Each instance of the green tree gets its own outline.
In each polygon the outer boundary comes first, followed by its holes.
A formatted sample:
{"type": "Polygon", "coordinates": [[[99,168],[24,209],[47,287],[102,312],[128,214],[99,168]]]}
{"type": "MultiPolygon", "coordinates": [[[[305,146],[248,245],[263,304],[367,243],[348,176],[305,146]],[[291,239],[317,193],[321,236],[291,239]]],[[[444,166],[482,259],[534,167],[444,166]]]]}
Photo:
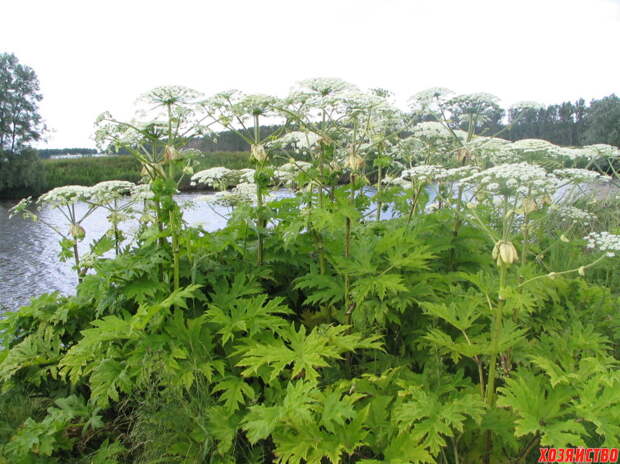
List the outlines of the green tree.
{"type": "Polygon", "coordinates": [[[620,147],[620,98],[614,94],[598,100],[593,100],[587,112],[586,121],[586,127],[584,137],[585,144],[604,143],[620,147]]]}
{"type": "Polygon", "coordinates": [[[33,69],[20,63],[14,54],[2,53],[0,57],[0,149],[13,151],[29,143],[40,139],[45,130],[39,111],[38,104],[42,98],[39,87],[39,81],[33,69]]]}
{"type": "Polygon", "coordinates": [[[16,152],[5,151],[0,150],[0,198],[15,198],[33,193],[38,193],[42,192],[45,186],[45,175],[44,168],[38,156],[36,151],[30,148],[24,148],[16,152]]]}

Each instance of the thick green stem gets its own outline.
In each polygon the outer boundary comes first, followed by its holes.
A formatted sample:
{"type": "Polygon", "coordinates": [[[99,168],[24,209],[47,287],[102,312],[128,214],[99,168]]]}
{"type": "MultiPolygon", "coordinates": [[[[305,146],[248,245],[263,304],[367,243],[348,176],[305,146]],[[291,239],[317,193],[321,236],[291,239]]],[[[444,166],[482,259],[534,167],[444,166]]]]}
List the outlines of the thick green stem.
{"type": "MultiPolygon", "coordinates": [[[[456,271],[456,242],[460,228],[462,224],[461,218],[459,214],[456,219],[452,233],[452,246],[449,253],[449,260],[448,267],[450,271],[456,271]]],[[[459,190],[457,201],[457,214],[460,213],[461,212],[462,198],[462,189],[459,190]]]]}
{"type": "Polygon", "coordinates": [[[263,201],[262,190],[260,186],[257,186],[257,199],[258,215],[259,215],[257,223],[257,237],[258,241],[257,250],[257,265],[262,266],[264,261],[264,247],[263,230],[266,224],[263,215],[263,201]]]}
{"type": "Polygon", "coordinates": [[[172,244],[173,266],[173,285],[176,292],[180,287],[180,256],[178,215],[178,211],[171,211],[170,219],[171,223],[172,233],[172,244]]]}
{"type": "MultiPolygon", "coordinates": [[[[377,181],[376,194],[377,198],[380,198],[382,191],[382,182],[381,184],[382,176],[382,169],[380,165],[378,168],[378,176],[377,181]]],[[[380,199],[377,200],[376,220],[378,223],[381,219],[381,215],[382,203],[380,199]]]]}
{"type": "Polygon", "coordinates": [[[115,245],[115,254],[117,257],[120,253],[120,242],[119,244],[120,239],[118,227],[118,219],[117,215],[118,209],[118,204],[116,199],[114,199],[113,204],[112,220],[113,225],[113,229],[115,245]]]}
{"type": "MultiPolygon", "coordinates": [[[[264,217],[263,204],[263,190],[262,184],[259,180],[257,184],[257,207],[258,211],[257,228],[257,265],[262,266],[264,262],[264,241],[263,232],[266,226],[266,221],[264,217]]],[[[255,146],[258,146],[260,142],[260,136],[259,115],[255,114],[254,117],[254,142],[255,146]]],[[[259,164],[258,169],[261,170],[265,160],[256,160],[259,164]]]]}
{"type": "Polygon", "coordinates": [[[524,219],[523,232],[524,236],[523,236],[521,264],[522,269],[526,265],[527,261],[527,257],[529,250],[528,251],[529,231],[529,217],[526,211],[524,219]]]}
{"type": "Polygon", "coordinates": [[[414,188],[412,188],[412,204],[408,215],[407,224],[408,225],[410,224],[414,213],[417,206],[418,201],[421,191],[421,185],[417,190],[414,188]]]}
{"type": "MultiPolygon", "coordinates": [[[[319,208],[324,209],[325,205],[325,199],[323,186],[325,173],[324,168],[324,147],[322,144],[319,156],[319,167],[320,175],[318,184],[319,204],[319,208]]],[[[322,274],[324,274],[326,270],[325,255],[324,246],[322,238],[321,233],[313,227],[315,238],[317,241],[318,252],[320,272],[322,274]]]]}
{"type": "Polygon", "coordinates": [[[75,237],[73,240],[73,251],[76,270],[77,275],[78,279],[78,282],[81,283],[83,278],[82,271],[80,268],[80,262],[78,248],[77,244],[77,240],[75,237]]]}
{"type": "Polygon", "coordinates": [[[505,264],[500,265],[500,276],[499,299],[498,304],[496,305],[494,318],[491,335],[491,355],[489,369],[489,375],[487,383],[486,400],[487,404],[492,407],[495,403],[495,391],[496,369],[496,364],[499,347],[499,340],[502,324],[503,294],[506,286],[507,268],[505,264]]]}
{"type": "Polygon", "coordinates": [[[116,223],[113,224],[113,229],[115,245],[115,256],[118,256],[120,253],[120,243],[119,245],[120,238],[118,228],[116,223]]]}
{"type": "MultiPolygon", "coordinates": [[[[345,271],[344,280],[344,303],[346,322],[347,325],[351,325],[351,321],[353,308],[353,305],[350,300],[350,277],[347,270],[345,271]]],[[[347,260],[350,257],[351,243],[351,217],[345,217],[345,233],[344,256],[347,260]]],[[[347,352],[346,357],[346,368],[347,376],[351,378],[352,368],[352,357],[350,352],[347,352]]],[[[353,201],[354,195],[354,191],[352,187],[351,196],[353,201]]],[[[354,178],[353,174],[351,177],[351,184],[353,184],[354,178]]]]}
{"type": "MultiPolygon", "coordinates": [[[[496,386],[495,384],[497,372],[496,365],[499,352],[499,341],[502,325],[502,315],[504,296],[504,291],[506,287],[507,273],[507,266],[502,263],[500,267],[500,277],[498,302],[495,307],[495,311],[491,333],[491,355],[489,363],[489,372],[488,376],[485,402],[489,408],[494,408],[496,399],[495,390],[496,386]]],[[[491,431],[487,431],[485,439],[485,464],[489,463],[492,449],[492,435],[491,431]]]]}

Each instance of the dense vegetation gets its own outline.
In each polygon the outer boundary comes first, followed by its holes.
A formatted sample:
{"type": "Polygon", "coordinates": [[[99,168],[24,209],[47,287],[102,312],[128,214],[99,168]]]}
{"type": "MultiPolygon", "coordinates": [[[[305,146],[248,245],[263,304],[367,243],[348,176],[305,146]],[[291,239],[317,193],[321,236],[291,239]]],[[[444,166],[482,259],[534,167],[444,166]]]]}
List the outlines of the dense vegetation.
{"type": "Polygon", "coordinates": [[[42,162],[39,158],[37,152],[33,149],[24,148],[16,152],[7,152],[0,150],[0,197],[17,198],[30,195],[34,192],[40,192],[41,186],[45,185],[45,170],[42,162]]]}
{"type": "MultiPolygon", "coordinates": [[[[0,459],[13,463],[341,463],[525,464],[536,460],[539,446],[610,448],[620,440],[618,269],[620,246],[618,197],[608,190],[589,190],[598,183],[606,189],[611,179],[588,168],[614,164],[619,149],[606,145],[566,149],[538,139],[516,142],[475,135],[475,127],[489,99],[483,95],[461,96],[471,103],[468,130],[452,127],[446,94],[436,89],[416,95],[411,111],[436,111],[438,122],[419,122],[394,108],[384,93],[363,93],[343,81],[318,79],[302,82],[286,101],[265,96],[226,92],[205,100],[187,88],[157,88],[146,96],[148,108],[161,110],[138,127],[104,114],[98,120],[97,137],[101,144],[118,143],[139,160],[149,182],[137,188],[124,181],[52,190],[38,199],[38,205],[62,209],[69,220],[65,230],[57,227],[65,259],[73,258],[80,281],[76,296],[44,295],[0,321],[0,459]],[[195,158],[180,149],[214,123],[224,123],[229,130],[256,129],[240,134],[250,144],[254,169],[209,168],[192,174],[192,181],[222,190],[209,200],[229,208],[229,225],[214,233],[184,224],[181,211],[173,199],[179,172],[191,173],[195,158]],[[78,200],[110,211],[110,232],[93,243],[88,256],[77,257],[75,244],[85,236],[74,206],[78,200]],[[131,216],[140,217],[141,229],[126,241],[119,235],[118,224],[131,216]],[[281,118],[283,128],[266,137],[258,129],[263,118],[281,118]],[[285,184],[296,192],[293,198],[270,200],[269,191],[285,184]],[[295,158],[275,168],[273,160],[295,158]]],[[[25,200],[13,212],[41,220],[25,200]]]]}
{"type": "MultiPolygon", "coordinates": [[[[69,158],[44,161],[46,176],[45,191],[61,186],[70,185],[77,185],[92,186],[99,182],[110,180],[125,180],[137,183],[141,178],[141,166],[138,160],[131,156],[115,156],[71,159],[69,158]]],[[[196,158],[195,169],[204,169],[216,166],[223,166],[233,169],[240,169],[250,167],[249,152],[231,152],[227,153],[219,152],[217,153],[209,153],[196,158]]],[[[184,189],[190,186],[186,176],[180,187],[184,189]]]]}
{"type": "MultiPolygon", "coordinates": [[[[32,195],[39,195],[59,186],[74,185],[91,186],[103,181],[114,180],[125,180],[133,182],[139,182],[142,176],[140,163],[134,157],[123,155],[116,155],[97,157],[51,159],[38,160],[35,150],[31,150],[20,155],[14,155],[10,162],[0,164],[0,198],[14,199],[32,195]]],[[[204,169],[216,166],[222,166],[232,169],[240,169],[250,167],[249,152],[213,152],[198,156],[195,160],[195,169],[204,169]]],[[[178,186],[182,190],[190,190],[189,177],[185,175],[178,186]]]]}

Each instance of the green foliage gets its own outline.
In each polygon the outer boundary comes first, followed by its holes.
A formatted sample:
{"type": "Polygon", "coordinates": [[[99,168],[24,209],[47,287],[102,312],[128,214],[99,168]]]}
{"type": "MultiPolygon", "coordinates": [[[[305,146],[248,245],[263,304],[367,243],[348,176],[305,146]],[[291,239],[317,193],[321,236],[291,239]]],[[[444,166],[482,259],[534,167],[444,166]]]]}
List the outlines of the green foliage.
{"type": "Polygon", "coordinates": [[[296,218],[285,216],[269,237],[265,250],[282,249],[280,257],[260,272],[244,257],[253,250],[238,244],[251,240],[243,220],[209,236],[187,229],[181,237],[181,274],[186,285],[174,291],[160,273],[170,258],[167,249],[158,249],[158,231],[146,229],[136,250],[96,262],[94,274],[85,276],[75,297],[44,295],[0,321],[3,349],[0,353],[0,376],[5,398],[43,395],[46,400],[0,416],[0,434],[6,438],[0,454],[11,462],[64,462],[68,459],[89,459],[93,462],[222,462],[254,460],[288,463],[333,462],[451,463],[482,459],[486,431],[494,430],[493,459],[517,458],[533,440],[543,446],[610,446],[620,438],[620,407],[616,352],[620,335],[616,298],[607,289],[579,280],[534,281],[518,290],[509,286],[503,293],[504,322],[494,333],[498,304],[497,269],[467,253],[479,253],[480,244],[471,230],[454,264],[466,270],[478,266],[478,273],[448,271],[451,241],[434,233],[447,216],[421,220],[410,230],[399,219],[352,227],[353,247],[345,260],[337,222],[328,211],[324,216],[325,248],[331,254],[325,274],[305,258],[309,231],[289,238],[285,249],[276,246],[296,218]],[[491,407],[487,398],[489,361],[498,355],[497,404],[491,407]],[[347,284],[351,311],[343,309],[347,284]]]}
{"type": "Polygon", "coordinates": [[[39,114],[38,105],[42,98],[40,91],[38,77],[33,69],[20,63],[18,59],[14,54],[0,53],[0,150],[15,151],[32,142],[40,139],[45,129],[39,114]]]}
{"type": "MultiPolygon", "coordinates": [[[[45,159],[41,161],[34,150],[24,150],[15,156],[7,152],[0,155],[0,195],[9,198],[18,198],[22,196],[36,195],[60,186],[73,185],[91,186],[103,181],[114,180],[124,180],[138,183],[142,177],[140,164],[134,157],[123,155],[92,157],[53,159],[45,159]]],[[[233,169],[241,169],[250,167],[249,152],[214,152],[204,154],[196,159],[195,171],[218,166],[223,166],[233,169]]],[[[184,176],[181,180],[180,189],[185,190],[196,189],[190,185],[189,176],[184,176]]]]}
{"type": "MultiPolygon", "coordinates": [[[[381,207],[365,193],[369,182],[360,168],[358,131],[368,126],[358,110],[317,125],[300,113],[296,125],[313,127],[321,138],[310,152],[315,164],[293,180],[301,184],[294,197],[269,202],[265,194],[273,172],[257,121],[267,110],[261,96],[219,95],[215,111],[238,111],[246,121],[254,119],[254,181],[247,190],[257,196],[232,210],[227,226],[215,232],[187,226],[174,199],[181,165],[189,167],[176,150],[187,142],[172,129],[192,122],[188,108],[173,112],[192,92],[156,89],[152,94],[171,116],[168,127],[154,123],[138,130],[104,115],[100,136],[119,141],[127,131],[141,140],[129,149],[151,176],[143,219],[132,241],[112,257],[103,255],[112,245],[104,240],[92,244],[92,259],[73,296],[43,295],[0,321],[0,462],[229,463],[498,464],[531,462],[537,447],[614,447],[620,438],[618,287],[590,269],[605,257],[595,258],[578,243],[567,244],[544,227],[529,229],[545,212],[517,213],[504,197],[506,210],[463,203],[445,188],[435,212],[425,206],[430,192],[405,179],[405,189],[388,187],[377,194],[394,216],[381,218],[381,207]],[[551,272],[546,254],[558,261],[578,266],[551,272]],[[339,150],[346,153],[347,171],[335,164],[339,150]]],[[[379,147],[374,158],[388,164],[379,147]]],[[[217,112],[218,121],[231,121],[217,112]]],[[[491,104],[489,118],[498,112],[491,104]]]]}
{"type": "Polygon", "coordinates": [[[39,159],[35,151],[30,149],[22,149],[18,151],[11,152],[0,149],[0,197],[13,198],[17,198],[21,196],[26,196],[34,192],[39,192],[40,187],[45,183],[45,169],[43,164],[39,159]]]}
{"type": "Polygon", "coordinates": [[[68,185],[77,185],[92,186],[102,181],[111,180],[125,180],[137,183],[140,179],[140,167],[138,162],[131,157],[125,156],[107,156],[105,157],[96,157],[53,159],[44,160],[43,164],[45,168],[46,176],[46,189],[50,190],[56,187],[68,185]]]}

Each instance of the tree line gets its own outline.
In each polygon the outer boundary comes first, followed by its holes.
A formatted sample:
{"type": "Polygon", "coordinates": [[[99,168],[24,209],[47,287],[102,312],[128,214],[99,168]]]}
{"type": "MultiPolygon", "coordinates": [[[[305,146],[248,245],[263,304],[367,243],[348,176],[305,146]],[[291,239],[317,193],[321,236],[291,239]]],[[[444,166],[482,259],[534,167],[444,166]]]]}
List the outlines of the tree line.
{"type": "Polygon", "coordinates": [[[620,146],[620,98],[613,94],[603,98],[591,101],[588,107],[583,98],[573,102],[568,101],[538,109],[525,110],[515,122],[516,116],[515,111],[509,111],[508,118],[512,122],[505,137],[513,141],[526,138],[540,138],[559,145],[580,146],[601,143],[620,146]]]}

